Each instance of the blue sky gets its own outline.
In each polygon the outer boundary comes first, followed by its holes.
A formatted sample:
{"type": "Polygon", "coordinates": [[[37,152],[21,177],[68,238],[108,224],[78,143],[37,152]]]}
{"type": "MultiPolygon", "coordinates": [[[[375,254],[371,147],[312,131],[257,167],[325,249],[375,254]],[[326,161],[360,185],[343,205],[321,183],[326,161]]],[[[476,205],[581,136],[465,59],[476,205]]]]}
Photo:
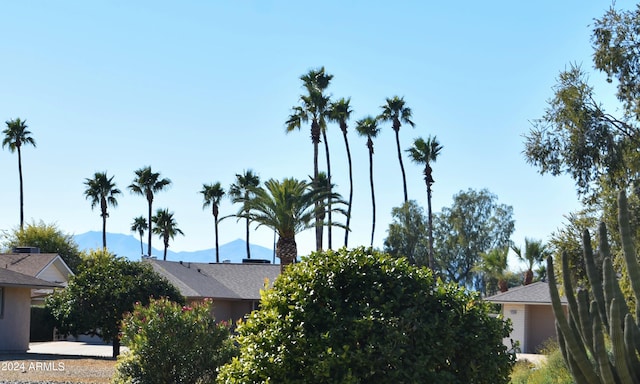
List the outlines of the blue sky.
{"type": "MultiPolygon", "coordinates": [[[[523,244],[525,236],[544,240],[564,222],[564,216],[579,207],[573,182],[565,177],[542,176],[523,159],[524,136],[531,127],[531,121],[542,116],[559,72],[575,62],[591,70],[590,24],[607,10],[607,2],[545,1],[532,2],[327,1],[323,2],[264,1],[55,1],[7,1],[0,3],[0,52],[0,119],[26,118],[38,148],[23,148],[25,219],[53,223],[72,235],[101,229],[101,219],[83,196],[84,179],[105,170],[123,191],[117,208],[111,209],[106,230],[127,235],[134,217],[146,214],[146,200],[127,191],[137,169],[148,165],[173,181],[172,187],[156,195],[154,208],[169,208],[186,235],[171,242],[173,251],[213,248],[213,218],[209,210],[202,210],[201,184],[219,181],[226,187],[245,169],[253,169],[262,179],[292,177],[304,179],[313,173],[312,148],[308,128],[285,135],[285,121],[303,91],[298,76],[321,65],[334,77],[328,92],[334,97],[351,97],[354,112],[349,135],[355,171],[352,246],[369,243],[371,218],[367,147],[354,128],[356,118],[378,114],[386,97],[403,96],[414,114],[415,129],[405,126],[400,131],[401,146],[408,148],[415,137],[436,135],[444,149],[434,166],[433,211],[452,205],[452,196],[462,190],[487,188],[514,209],[516,244],[523,244]]],[[[402,184],[391,125],[385,125],[375,144],[374,164],[377,212],[375,246],[381,247],[391,220],[390,209],[403,203],[402,184]]],[[[17,155],[0,150],[0,174],[4,183],[0,191],[0,229],[9,230],[19,224],[17,155]]],[[[348,195],[346,156],[339,127],[329,126],[333,180],[344,197],[348,195]]],[[[426,194],[420,168],[404,157],[410,198],[426,207],[426,194]]],[[[228,219],[220,224],[220,244],[244,237],[244,225],[228,219]]],[[[251,233],[253,243],[271,247],[273,233],[264,227],[251,233]]],[[[299,252],[304,255],[314,248],[312,230],[298,236],[299,252]]],[[[220,209],[224,216],[238,209],[226,200],[220,209]]],[[[334,244],[339,244],[344,232],[335,229],[334,244]]],[[[632,2],[618,1],[618,7],[631,8],[632,2]]],[[[324,169],[324,152],[319,155],[324,169]]],[[[153,246],[162,247],[157,237],[153,246]]]]}

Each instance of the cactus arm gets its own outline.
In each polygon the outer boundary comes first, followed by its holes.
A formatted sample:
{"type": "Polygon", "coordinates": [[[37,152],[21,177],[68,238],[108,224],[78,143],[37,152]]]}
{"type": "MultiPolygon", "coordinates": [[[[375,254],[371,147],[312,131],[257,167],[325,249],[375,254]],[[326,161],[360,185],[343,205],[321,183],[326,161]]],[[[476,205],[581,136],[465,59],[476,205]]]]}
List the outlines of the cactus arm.
{"type": "MultiPolygon", "coordinates": [[[[596,266],[594,254],[592,248],[588,230],[583,231],[583,240],[585,267],[595,301],[598,309],[598,313],[603,324],[608,328],[607,311],[608,306],[605,300],[602,283],[601,273],[596,266]]],[[[600,251],[602,258],[610,257],[610,250],[607,238],[606,224],[600,223],[599,229],[600,251]]]]}
{"type": "Polygon", "coordinates": [[[629,311],[624,296],[620,288],[616,274],[613,268],[611,259],[605,258],[603,262],[603,270],[605,294],[609,309],[614,298],[615,300],[621,315],[621,320],[629,311]]]}
{"type": "MultiPolygon", "coordinates": [[[[589,297],[588,291],[583,289],[579,289],[577,293],[577,299],[579,316],[580,328],[580,333],[583,340],[585,344],[588,348],[590,353],[595,356],[595,352],[593,346],[594,345],[592,320],[590,312],[590,308],[589,297]]],[[[599,316],[597,312],[595,316],[599,316]]]]}
{"type": "MultiPolygon", "coordinates": [[[[619,214],[618,215],[618,221],[620,228],[620,232],[623,251],[629,277],[634,294],[636,303],[640,303],[640,266],[637,260],[631,232],[627,200],[624,190],[619,192],[618,201],[619,214]]],[[[640,306],[636,305],[636,317],[640,319],[640,306]]]]}
{"type": "Polygon", "coordinates": [[[591,303],[590,312],[593,318],[593,327],[592,331],[594,344],[593,343],[594,356],[597,360],[601,378],[604,383],[615,383],[614,374],[613,376],[612,367],[606,349],[603,332],[602,325],[599,314],[599,309],[594,299],[591,303]]]}
{"type": "Polygon", "coordinates": [[[568,322],[561,304],[554,273],[553,260],[550,255],[547,259],[548,284],[551,298],[553,311],[555,315],[557,323],[565,342],[567,353],[567,363],[571,364],[575,363],[575,369],[579,374],[574,373],[574,377],[577,381],[579,376],[583,376],[586,383],[593,384],[601,383],[597,375],[585,352],[584,347],[580,349],[580,344],[576,338],[568,322]]]}
{"type": "MultiPolygon", "coordinates": [[[[588,339],[585,335],[584,329],[582,328],[579,309],[571,282],[570,269],[566,252],[563,252],[561,257],[562,263],[563,285],[569,308],[569,318],[570,324],[576,338],[582,341],[578,346],[585,351],[585,344],[588,339]]],[[[591,329],[589,326],[587,333],[591,334],[591,329]]]]}
{"type": "Polygon", "coordinates": [[[626,350],[624,340],[623,321],[620,312],[620,308],[617,304],[617,300],[615,297],[612,301],[610,309],[610,333],[615,365],[621,384],[633,384],[634,382],[631,375],[627,361],[626,350]]]}
{"type": "Polygon", "coordinates": [[[632,315],[628,313],[624,319],[624,330],[625,350],[625,354],[628,359],[628,365],[633,379],[637,382],[640,375],[640,362],[638,359],[636,352],[635,341],[634,342],[635,334],[633,333],[637,332],[637,327],[634,321],[632,315]]]}

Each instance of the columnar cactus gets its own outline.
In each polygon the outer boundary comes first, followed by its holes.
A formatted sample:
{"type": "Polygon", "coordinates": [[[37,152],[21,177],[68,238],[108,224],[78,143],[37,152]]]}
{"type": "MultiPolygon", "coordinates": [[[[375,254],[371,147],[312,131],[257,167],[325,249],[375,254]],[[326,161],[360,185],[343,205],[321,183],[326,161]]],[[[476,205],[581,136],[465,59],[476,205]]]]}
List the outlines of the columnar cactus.
{"type": "Polygon", "coordinates": [[[624,257],[636,302],[635,319],[628,308],[613,268],[604,223],[600,227],[599,259],[603,260],[602,277],[597,269],[588,231],[585,231],[583,238],[585,263],[591,290],[578,289],[575,294],[571,282],[566,254],[562,255],[564,289],[569,307],[566,313],[561,304],[551,257],[547,257],[547,265],[549,285],[556,322],[559,342],[564,358],[571,371],[576,383],[602,384],[619,383],[640,383],[640,362],[636,353],[640,353],[640,329],[637,322],[640,317],[640,265],[637,260],[630,228],[626,196],[624,192],[620,192],[618,200],[619,213],[618,217],[624,257]],[[605,339],[610,341],[610,351],[606,349],[605,339]]]}

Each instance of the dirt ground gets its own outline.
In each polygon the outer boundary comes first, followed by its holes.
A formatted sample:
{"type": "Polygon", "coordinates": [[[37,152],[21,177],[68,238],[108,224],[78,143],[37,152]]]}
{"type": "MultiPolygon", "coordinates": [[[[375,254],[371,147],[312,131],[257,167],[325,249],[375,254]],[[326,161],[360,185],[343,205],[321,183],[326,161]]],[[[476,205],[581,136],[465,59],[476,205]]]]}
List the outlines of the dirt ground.
{"type": "Polygon", "coordinates": [[[28,353],[12,355],[0,354],[0,383],[29,382],[68,383],[109,383],[115,369],[116,360],[112,358],[77,356],[70,356],[28,353]]]}

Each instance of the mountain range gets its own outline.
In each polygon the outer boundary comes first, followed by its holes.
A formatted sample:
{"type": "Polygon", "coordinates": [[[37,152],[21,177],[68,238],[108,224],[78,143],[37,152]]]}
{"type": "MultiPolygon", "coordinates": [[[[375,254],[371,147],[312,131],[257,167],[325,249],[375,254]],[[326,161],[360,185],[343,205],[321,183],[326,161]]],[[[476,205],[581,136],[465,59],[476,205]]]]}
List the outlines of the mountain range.
{"type": "MultiPolygon", "coordinates": [[[[107,246],[110,252],[118,256],[122,256],[132,260],[141,260],[141,252],[140,239],[132,235],[127,235],[107,232],[107,246]]],[[[183,261],[207,263],[213,263],[216,261],[215,248],[196,251],[186,251],[176,252],[168,248],[167,253],[167,261],[183,261]]],[[[228,243],[219,246],[219,256],[220,262],[241,263],[246,257],[246,241],[241,239],[237,239],[228,243]]],[[[73,236],[80,250],[85,251],[92,249],[98,249],[102,247],[102,232],[96,231],[92,231],[73,236]]],[[[256,259],[267,260],[272,263],[274,262],[274,250],[250,243],[251,259],[256,259]]],[[[164,250],[152,247],[152,255],[162,260],[164,250]]],[[[143,242],[143,248],[146,254],[147,244],[143,242]]],[[[275,258],[276,263],[279,261],[275,258]]]]}

